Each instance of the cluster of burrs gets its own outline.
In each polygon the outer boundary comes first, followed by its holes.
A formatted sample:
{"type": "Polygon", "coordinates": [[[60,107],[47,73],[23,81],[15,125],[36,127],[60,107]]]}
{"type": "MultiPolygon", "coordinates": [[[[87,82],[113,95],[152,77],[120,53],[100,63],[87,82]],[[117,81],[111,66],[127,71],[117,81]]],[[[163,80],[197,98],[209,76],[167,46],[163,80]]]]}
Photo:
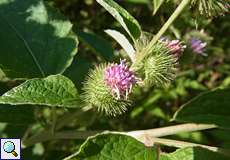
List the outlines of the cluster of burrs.
{"type": "MultiPolygon", "coordinates": [[[[178,64],[178,60],[185,48],[185,45],[178,40],[170,40],[166,38],[161,38],[154,46],[145,56],[142,61],[134,61],[132,66],[142,66],[137,69],[132,68],[134,67],[129,66],[126,60],[120,60],[119,64],[116,63],[102,64],[98,66],[94,69],[90,71],[83,88],[83,98],[84,102],[100,111],[100,112],[104,112],[108,115],[116,116],[125,112],[127,108],[131,103],[130,96],[133,91],[133,87],[140,87],[144,86],[148,87],[159,86],[164,86],[172,81],[175,77],[177,69],[178,64]],[[134,64],[139,63],[141,64],[134,64]]],[[[194,50],[201,52],[202,49],[193,43],[194,50]]]]}

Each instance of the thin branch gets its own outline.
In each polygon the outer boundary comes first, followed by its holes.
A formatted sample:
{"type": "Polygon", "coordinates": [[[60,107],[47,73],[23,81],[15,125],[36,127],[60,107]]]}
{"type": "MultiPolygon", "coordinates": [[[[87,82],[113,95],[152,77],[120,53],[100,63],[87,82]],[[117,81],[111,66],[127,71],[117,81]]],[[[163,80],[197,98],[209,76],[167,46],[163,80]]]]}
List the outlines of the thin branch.
{"type": "Polygon", "coordinates": [[[52,119],[51,131],[54,135],[56,129],[57,117],[57,113],[55,112],[57,112],[55,107],[54,107],[51,109],[52,119]]]}
{"type": "MultiPolygon", "coordinates": [[[[25,139],[23,139],[23,143],[24,147],[33,145],[34,144],[41,142],[47,141],[52,139],[56,139],[58,137],[55,137],[57,133],[51,132],[53,129],[50,130],[50,127],[54,127],[51,125],[43,130],[37,134],[25,139]]],[[[91,107],[85,107],[80,110],[78,110],[73,113],[67,113],[57,120],[56,121],[55,127],[55,131],[57,131],[61,129],[68,124],[74,119],[80,115],[83,114],[91,109],[91,107]]]]}
{"type": "Polygon", "coordinates": [[[139,64],[139,62],[140,62],[144,59],[147,54],[149,54],[149,53],[155,44],[160,38],[161,37],[162,37],[165,32],[169,27],[182,12],[187,5],[188,5],[191,0],[182,0],[182,1],[179,5],[174,12],[163,26],[159,31],[153,38],[150,42],[146,47],[146,49],[145,47],[140,55],[142,55],[135,60],[138,61],[133,64],[139,64]]]}
{"type": "Polygon", "coordinates": [[[137,137],[144,134],[144,135],[148,135],[152,137],[161,137],[171,135],[177,134],[183,132],[188,132],[204,130],[209,129],[217,128],[217,126],[212,124],[211,125],[207,124],[201,124],[189,123],[187,124],[183,124],[172,126],[159,128],[144,130],[133,131],[126,133],[129,135],[135,137],[137,137]]]}
{"type": "Polygon", "coordinates": [[[153,46],[165,32],[174,21],[180,14],[188,4],[189,4],[190,0],[183,0],[179,5],[174,12],[163,26],[160,30],[153,38],[150,42],[148,46],[147,46],[145,50],[148,51],[153,47],[153,46]]]}
{"type": "Polygon", "coordinates": [[[56,139],[85,139],[89,137],[99,133],[107,133],[122,134],[134,137],[134,138],[139,139],[144,136],[146,135],[150,137],[161,137],[175,134],[183,132],[189,132],[203,130],[210,129],[218,127],[215,125],[197,124],[189,123],[187,124],[178,125],[172,126],[159,128],[146,130],[140,130],[127,132],[107,131],[66,131],[56,132],[55,134],[51,134],[53,133],[49,131],[43,131],[36,135],[29,138],[23,142],[23,143],[25,147],[30,146],[37,143],[51,140],[56,139]]]}

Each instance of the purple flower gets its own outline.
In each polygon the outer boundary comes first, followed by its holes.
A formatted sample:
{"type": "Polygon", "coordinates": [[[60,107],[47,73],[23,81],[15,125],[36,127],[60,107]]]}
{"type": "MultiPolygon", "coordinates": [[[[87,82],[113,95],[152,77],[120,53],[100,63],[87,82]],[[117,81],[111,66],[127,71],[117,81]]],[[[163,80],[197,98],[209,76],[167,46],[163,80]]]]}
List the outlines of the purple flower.
{"type": "Polygon", "coordinates": [[[206,42],[202,42],[200,39],[196,38],[192,38],[188,41],[190,42],[190,46],[194,53],[196,53],[200,55],[205,55],[205,53],[204,53],[207,43],[206,42]]]}
{"type": "Polygon", "coordinates": [[[169,40],[168,38],[164,37],[163,36],[160,40],[160,42],[161,42],[169,49],[171,53],[178,57],[180,56],[186,47],[185,45],[182,45],[182,42],[178,40],[169,40]]]}
{"type": "Polygon", "coordinates": [[[117,94],[116,95],[119,100],[121,97],[125,97],[127,99],[128,94],[130,93],[133,85],[137,83],[138,79],[137,78],[132,71],[130,71],[127,65],[125,60],[121,60],[120,64],[112,64],[105,69],[104,75],[104,79],[107,86],[112,90],[113,94],[117,94]]]}

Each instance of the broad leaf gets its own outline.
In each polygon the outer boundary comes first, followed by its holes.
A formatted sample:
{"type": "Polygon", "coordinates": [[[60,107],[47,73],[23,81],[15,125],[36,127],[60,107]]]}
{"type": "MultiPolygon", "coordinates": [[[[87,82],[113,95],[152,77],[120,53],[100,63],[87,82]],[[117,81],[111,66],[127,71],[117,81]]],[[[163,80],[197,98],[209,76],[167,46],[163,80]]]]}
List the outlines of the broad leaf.
{"type": "Polygon", "coordinates": [[[227,160],[230,159],[224,156],[217,153],[213,152],[199,147],[191,147],[187,148],[179,149],[178,150],[170,154],[162,154],[160,160],[227,160]]]}
{"type": "Polygon", "coordinates": [[[106,30],[105,31],[105,32],[117,41],[126,52],[132,61],[136,60],[135,59],[135,51],[133,46],[132,45],[124,35],[119,32],[115,30],[112,30],[108,29],[106,30]]]}
{"type": "Polygon", "coordinates": [[[141,35],[141,28],[137,20],[133,17],[124,9],[115,2],[112,0],[95,0],[100,4],[116,19],[126,31],[131,37],[134,40],[138,39],[141,35]]]}
{"type": "Polygon", "coordinates": [[[215,124],[219,126],[219,127],[230,128],[230,97],[230,89],[217,89],[217,90],[206,93],[203,94],[197,97],[196,97],[186,104],[181,107],[175,114],[173,119],[178,121],[187,122],[204,123],[211,124],[215,124]]]}
{"type": "Polygon", "coordinates": [[[107,60],[111,60],[113,56],[113,49],[111,43],[110,43],[101,37],[100,37],[93,33],[85,32],[81,31],[77,31],[77,34],[81,40],[89,44],[90,47],[94,49],[97,53],[101,54],[103,58],[105,58],[107,60]]]}
{"type": "Polygon", "coordinates": [[[19,105],[22,104],[43,105],[49,106],[68,107],[77,107],[77,105],[79,101],[79,96],[77,90],[72,82],[67,78],[61,75],[53,75],[46,78],[41,79],[39,78],[32,79],[27,81],[20,85],[7,92],[0,97],[0,103],[3,104],[19,105]]]}
{"type": "Polygon", "coordinates": [[[71,63],[74,55],[76,54],[78,41],[76,36],[71,31],[72,24],[62,15],[55,9],[51,7],[41,0],[0,0],[0,39],[1,43],[0,48],[1,52],[0,57],[0,67],[9,78],[26,78],[43,77],[52,74],[62,73],[71,63]]]}
{"type": "Polygon", "coordinates": [[[4,105],[0,105],[0,122],[3,122],[15,124],[27,124],[35,122],[34,112],[34,108],[33,108],[29,106],[22,106],[16,107],[18,106],[4,105]]]}
{"type": "Polygon", "coordinates": [[[157,156],[156,149],[152,147],[146,147],[135,139],[131,137],[125,135],[115,134],[102,134],[90,138],[86,140],[86,142],[81,146],[79,151],[66,159],[67,160],[69,159],[74,160],[83,160],[81,159],[88,160],[119,160],[155,160],[157,156]]]}
{"type": "Polygon", "coordinates": [[[217,129],[215,130],[206,131],[208,132],[206,133],[214,138],[212,139],[215,139],[219,146],[226,149],[230,150],[230,141],[229,130],[225,129],[227,130],[223,130],[217,129]]]}

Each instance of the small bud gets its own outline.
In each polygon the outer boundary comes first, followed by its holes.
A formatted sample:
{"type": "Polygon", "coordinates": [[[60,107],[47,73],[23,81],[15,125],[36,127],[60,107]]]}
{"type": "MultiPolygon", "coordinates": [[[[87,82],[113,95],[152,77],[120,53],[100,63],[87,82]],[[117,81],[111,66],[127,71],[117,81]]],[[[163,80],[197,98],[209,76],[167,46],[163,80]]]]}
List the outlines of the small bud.
{"type": "Polygon", "coordinates": [[[194,37],[190,39],[189,42],[190,43],[190,47],[194,53],[198,54],[199,55],[205,55],[205,53],[204,53],[207,43],[206,42],[202,42],[200,39],[196,38],[194,38],[194,37]]]}
{"type": "MultiPolygon", "coordinates": [[[[164,86],[171,82],[176,76],[177,67],[178,63],[178,58],[171,54],[169,50],[166,50],[162,48],[162,51],[158,53],[156,51],[153,55],[146,59],[144,66],[145,73],[145,77],[144,81],[145,85],[150,86],[150,87],[155,85],[156,86],[164,86]]],[[[159,43],[155,45],[161,45],[159,43]]]]}
{"type": "Polygon", "coordinates": [[[160,39],[160,43],[161,41],[170,51],[170,52],[178,57],[180,57],[180,56],[186,47],[185,45],[182,45],[182,42],[178,40],[170,40],[167,38],[163,37],[160,39]]]}
{"type": "Polygon", "coordinates": [[[97,108],[99,112],[104,112],[109,115],[115,116],[121,114],[127,110],[127,106],[130,105],[130,101],[128,100],[128,96],[131,92],[133,84],[134,86],[137,82],[137,78],[134,75],[132,71],[131,72],[123,59],[120,64],[116,64],[102,65],[99,66],[95,69],[91,71],[83,87],[84,92],[82,97],[85,102],[92,106],[97,108]]]}
{"type": "Polygon", "coordinates": [[[164,86],[166,85],[174,79],[176,75],[177,68],[178,62],[178,58],[180,58],[176,56],[172,53],[172,49],[167,48],[164,43],[160,42],[159,42],[155,44],[155,45],[152,49],[151,55],[150,53],[149,56],[145,58],[144,63],[144,74],[145,78],[144,79],[144,83],[145,85],[150,87],[155,85],[156,86],[164,86]]]}

